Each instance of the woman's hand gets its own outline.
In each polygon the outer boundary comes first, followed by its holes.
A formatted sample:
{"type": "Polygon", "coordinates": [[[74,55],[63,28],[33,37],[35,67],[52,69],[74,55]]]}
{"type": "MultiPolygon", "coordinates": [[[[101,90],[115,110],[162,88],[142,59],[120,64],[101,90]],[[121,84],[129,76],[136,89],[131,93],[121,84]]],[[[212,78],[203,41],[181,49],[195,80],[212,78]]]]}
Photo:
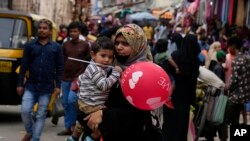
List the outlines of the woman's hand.
{"type": "Polygon", "coordinates": [[[119,66],[115,66],[115,70],[121,73],[123,72],[122,68],[119,66]]]}
{"type": "Polygon", "coordinates": [[[95,112],[90,114],[85,118],[84,119],[84,120],[88,120],[87,124],[89,128],[93,131],[97,131],[98,129],[99,124],[102,122],[102,117],[103,115],[102,110],[99,110],[95,112]]]}

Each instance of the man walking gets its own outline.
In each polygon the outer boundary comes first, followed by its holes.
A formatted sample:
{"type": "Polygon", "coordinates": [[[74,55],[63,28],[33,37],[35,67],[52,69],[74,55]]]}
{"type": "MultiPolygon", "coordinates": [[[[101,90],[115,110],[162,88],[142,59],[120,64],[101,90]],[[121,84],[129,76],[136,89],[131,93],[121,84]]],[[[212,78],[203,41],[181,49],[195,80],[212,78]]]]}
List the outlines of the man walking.
{"type": "Polygon", "coordinates": [[[227,129],[229,128],[226,126],[230,124],[235,125],[239,125],[240,113],[243,108],[244,108],[244,104],[248,103],[250,100],[250,71],[249,73],[250,67],[250,56],[241,52],[242,42],[242,40],[238,37],[232,37],[228,39],[228,46],[230,50],[230,53],[235,56],[232,62],[232,73],[230,83],[228,88],[229,92],[227,105],[223,124],[223,131],[220,137],[221,141],[226,141],[228,137],[228,133],[227,129]]]}
{"type": "Polygon", "coordinates": [[[90,60],[90,49],[89,44],[85,41],[80,40],[79,37],[81,33],[82,28],[80,22],[71,22],[68,27],[71,40],[66,41],[62,46],[64,59],[65,64],[63,69],[62,84],[61,86],[62,90],[62,94],[64,110],[64,119],[65,129],[56,134],[60,136],[71,135],[75,127],[77,118],[77,95],[76,91],[78,90],[73,90],[72,86],[72,82],[84,71],[87,65],[86,63],[78,62],[79,61],[70,60],[69,57],[84,60],[90,60]]]}
{"type": "Polygon", "coordinates": [[[22,98],[21,111],[21,115],[27,134],[23,137],[22,141],[39,141],[44,125],[47,113],[47,109],[51,96],[53,92],[57,94],[61,93],[60,92],[63,63],[63,57],[62,50],[59,44],[54,42],[50,41],[50,37],[52,33],[52,22],[46,19],[41,19],[38,23],[38,39],[26,44],[24,51],[17,87],[17,92],[22,98]],[[38,110],[36,116],[36,121],[33,122],[32,117],[32,111],[33,107],[36,102],[38,102],[38,110]],[[25,84],[24,82],[26,71],[29,71],[29,75],[25,84]]]}

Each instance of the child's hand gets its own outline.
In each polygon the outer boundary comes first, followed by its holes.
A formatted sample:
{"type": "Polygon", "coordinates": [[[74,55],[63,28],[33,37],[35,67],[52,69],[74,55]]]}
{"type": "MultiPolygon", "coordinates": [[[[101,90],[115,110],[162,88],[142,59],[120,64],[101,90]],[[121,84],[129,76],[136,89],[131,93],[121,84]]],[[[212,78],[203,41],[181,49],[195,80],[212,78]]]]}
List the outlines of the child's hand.
{"type": "Polygon", "coordinates": [[[122,69],[120,66],[115,66],[115,70],[121,73],[122,73],[123,70],[122,69]]]}
{"type": "Polygon", "coordinates": [[[176,75],[177,74],[181,73],[180,72],[179,68],[175,68],[176,75]]]}

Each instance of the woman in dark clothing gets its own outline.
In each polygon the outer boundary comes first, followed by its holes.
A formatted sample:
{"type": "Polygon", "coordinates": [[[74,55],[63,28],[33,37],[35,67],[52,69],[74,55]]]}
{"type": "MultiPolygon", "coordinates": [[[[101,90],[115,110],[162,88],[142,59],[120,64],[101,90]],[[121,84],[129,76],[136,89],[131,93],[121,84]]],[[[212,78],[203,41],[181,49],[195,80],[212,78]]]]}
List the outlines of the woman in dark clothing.
{"type": "Polygon", "coordinates": [[[173,33],[171,37],[171,41],[168,47],[168,52],[167,50],[168,55],[170,55],[175,51],[179,49],[180,49],[182,42],[183,38],[181,34],[179,33],[173,33]]]}
{"type": "Polygon", "coordinates": [[[176,45],[178,50],[179,49],[181,48],[181,44],[183,39],[182,35],[179,33],[173,33],[172,36],[171,42],[173,43],[173,41],[176,45]]]}
{"type": "MultiPolygon", "coordinates": [[[[124,97],[121,89],[120,84],[115,84],[111,90],[109,96],[108,100],[106,104],[107,108],[98,111],[91,114],[84,119],[88,121],[87,125],[91,128],[89,129],[95,130],[99,129],[104,141],[135,141],[144,140],[144,127],[145,123],[150,117],[150,111],[143,111],[136,108],[131,105],[124,97]]],[[[144,61],[149,61],[149,57],[150,53],[149,49],[147,46],[147,41],[143,31],[140,27],[134,24],[128,24],[119,29],[116,34],[115,39],[115,48],[116,54],[117,64],[124,69],[133,64],[137,62],[144,61]]]]}
{"type": "MultiPolygon", "coordinates": [[[[164,106],[164,116],[163,131],[164,141],[187,141],[187,137],[189,118],[190,104],[194,103],[195,97],[195,92],[197,79],[199,72],[199,66],[200,62],[199,61],[198,56],[200,52],[200,48],[198,44],[197,39],[195,35],[188,34],[184,38],[182,44],[180,48],[172,54],[172,58],[176,63],[179,67],[180,73],[177,74],[175,73],[172,74],[175,80],[175,88],[172,95],[172,102],[174,106],[174,109],[170,109],[164,106]]],[[[170,70],[174,70],[174,68],[169,68],[170,70]]]]}

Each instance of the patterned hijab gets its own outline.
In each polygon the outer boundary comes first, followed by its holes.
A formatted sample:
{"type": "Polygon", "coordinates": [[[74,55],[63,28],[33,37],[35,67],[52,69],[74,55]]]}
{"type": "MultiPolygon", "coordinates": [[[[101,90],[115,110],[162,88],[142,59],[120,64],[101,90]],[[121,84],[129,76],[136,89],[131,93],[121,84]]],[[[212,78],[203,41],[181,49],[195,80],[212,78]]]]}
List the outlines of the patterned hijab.
{"type": "Polygon", "coordinates": [[[212,44],[209,49],[208,51],[208,55],[206,59],[205,65],[208,69],[209,67],[209,66],[212,60],[215,60],[217,62],[216,54],[217,52],[217,48],[221,48],[221,43],[217,41],[213,43],[212,44]]]}
{"type": "Polygon", "coordinates": [[[117,64],[121,66],[124,69],[134,63],[142,61],[152,61],[152,56],[148,46],[147,45],[147,40],[143,30],[142,29],[142,28],[135,24],[128,24],[122,27],[116,32],[115,39],[120,35],[122,35],[126,40],[131,47],[134,52],[131,54],[125,62],[122,62],[117,59],[117,64]]]}

